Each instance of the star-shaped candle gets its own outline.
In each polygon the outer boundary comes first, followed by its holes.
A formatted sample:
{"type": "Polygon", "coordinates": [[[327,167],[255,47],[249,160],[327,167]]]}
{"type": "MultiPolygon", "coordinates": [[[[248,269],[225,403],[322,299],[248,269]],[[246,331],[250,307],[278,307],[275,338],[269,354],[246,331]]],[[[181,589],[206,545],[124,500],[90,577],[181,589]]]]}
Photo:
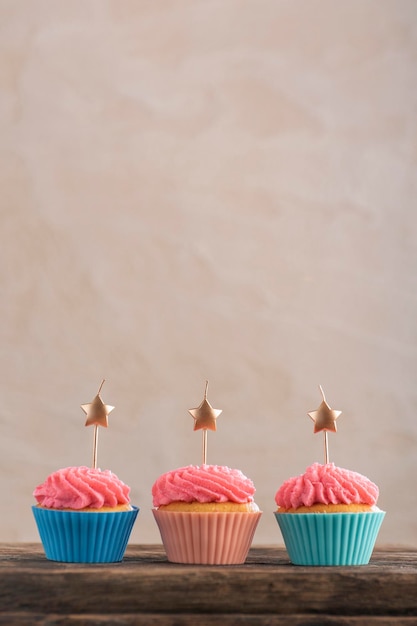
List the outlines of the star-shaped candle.
{"type": "Polygon", "coordinates": [[[322,395],[322,402],[316,411],[307,412],[309,416],[314,422],[314,433],[323,431],[324,435],[324,452],[325,464],[329,463],[328,442],[327,431],[337,432],[336,421],[342,411],[331,409],[326,401],[323,389],[319,384],[319,388],[322,395]]]}
{"type": "Polygon", "coordinates": [[[97,469],[97,458],[98,436],[98,427],[100,426],[108,428],[108,416],[115,407],[110,405],[105,405],[101,398],[100,393],[105,381],[103,378],[98,391],[97,394],[91,403],[81,405],[81,407],[87,416],[85,426],[94,425],[93,452],[93,462],[92,467],[97,469]]]}
{"type": "Polygon", "coordinates": [[[194,420],[194,430],[203,430],[203,464],[206,464],[207,460],[207,429],[215,431],[217,427],[216,423],[217,417],[221,414],[222,410],[214,409],[207,400],[208,380],[206,382],[204,396],[203,400],[199,407],[194,409],[190,409],[189,412],[192,416],[194,420]]]}

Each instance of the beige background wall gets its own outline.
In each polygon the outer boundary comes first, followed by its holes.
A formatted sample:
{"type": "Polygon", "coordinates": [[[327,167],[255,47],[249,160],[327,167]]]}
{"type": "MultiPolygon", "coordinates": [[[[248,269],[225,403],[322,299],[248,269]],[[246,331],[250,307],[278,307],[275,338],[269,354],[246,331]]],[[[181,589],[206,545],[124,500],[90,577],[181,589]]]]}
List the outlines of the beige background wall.
{"type": "Polygon", "coordinates": [[[201,439],[187,410],[201,403],[205,378],[210,380],[209,401],[222,410],[216,433],[209,433],[208,462],[240,467],[257,485],[257,500],[264,513],[254,542],[279,543],[280,535],[273,516],[275,491],[283,480],[323,457],[322,435],[315,435],[307,413],[320,405],[319,382],[333,408],[342,410],[337,435],[330,434],[330,455],[336,464],[365,473],[381,486],[380,506],[388,511],[379,540],[384,543],[415,544],[417,540],[417,360],[416,237],[417,215],[417,3],[413,0],[70,0],[0,0],[0,204],[1,208],[0,287],[0,479],[2,498],[0,540],[39,540],[30,509],[33,488],[58,467],[90,463],[93,432],[79,406],[91,400],[104,376],[103,401],[115,405],[108,430],[100,430],[99,466],[111,469],[132,487],[132,499],[141,509],[132,540],[139,543],[160,541],[151,513],[151,484],[162,471],[201,461],[201,439]]]}

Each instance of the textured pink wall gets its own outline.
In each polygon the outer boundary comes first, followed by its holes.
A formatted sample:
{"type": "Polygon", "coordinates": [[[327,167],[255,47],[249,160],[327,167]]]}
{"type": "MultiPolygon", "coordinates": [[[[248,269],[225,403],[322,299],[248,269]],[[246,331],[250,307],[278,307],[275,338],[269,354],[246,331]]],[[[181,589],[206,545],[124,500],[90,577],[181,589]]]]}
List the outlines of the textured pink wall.
{"type": "Polygon", "coordinates": [[[91,401],[104,376],[103,399],[116,407],[100,437],[99,463],[131,484],[134,502],[142,507],[132,541],[160,541],[151,512],[151,483],[167,469],[200,462],[201,442],[187,411],[201,401],[206,377],[210,379],[209,400],[222,411],[216,433],[209,433],[208,462],[237,466],[254,480],[263,516],[254,541],[262,544],[281,541],[273,515],[275,491],[281,482],[322,457],[322,443],[306,413],[319,405],[319,382],[333,408],[342,410],[337,435],[329,434],[331,460],[366,474],[381,487],[380,505],[388,511],[379,540],[403,544],[417,542],[415,475],[417,468],[416,232],[417,4],[412,0],[328,0],[108,1],[77,0],[0,2],[0,207],[1,211],[0,280],[0,483],[8,502],[0,520],[0,540],[38,540],[30,509],[33,487],[57,467],[90,463],[92,436],[79,405],[91,401]]]}

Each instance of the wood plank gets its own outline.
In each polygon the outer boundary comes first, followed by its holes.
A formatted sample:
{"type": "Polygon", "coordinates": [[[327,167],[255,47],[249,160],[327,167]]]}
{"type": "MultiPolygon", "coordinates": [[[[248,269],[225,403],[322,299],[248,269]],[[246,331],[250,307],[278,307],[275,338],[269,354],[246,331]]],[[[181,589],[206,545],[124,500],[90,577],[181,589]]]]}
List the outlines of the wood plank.
{"type": "Polygon", "coordinates": [[[0,613],[0,626],[142,626],[283,626],[416,626],[416,617],[335,616],[327,615],[312,616],[308,615],[283,616],[263,615],[247,615],[225,614],[210,615],[180,614],[144,614],[140,615],[126,614],[115,614],[111,616],[99,614],[70,615],[40,614],[15,612],[11,613],[0,613]]]}
{"type": "Polygon", "coordinates": [[[0,624],[10,623],[39,625],[68,624],[146,624],[150,626],[162,624],[185,624],[197,623],[248,624],[362,624],[417,624],[417,550],[376,549],[369,565],[357,567],[303,567],[291,565],[284,549],[272,547],[253,547],[245,564],[236,566],[193,566],[168,563],[162,546],[129,546],[123,563],[86,565],[56,563],[46,560],[40,544],[0,544],[0,624]],[[14,621],[1,621],[13,617],[14,621]],[[25,622],[27,615],[31,621],[25,622]]]}

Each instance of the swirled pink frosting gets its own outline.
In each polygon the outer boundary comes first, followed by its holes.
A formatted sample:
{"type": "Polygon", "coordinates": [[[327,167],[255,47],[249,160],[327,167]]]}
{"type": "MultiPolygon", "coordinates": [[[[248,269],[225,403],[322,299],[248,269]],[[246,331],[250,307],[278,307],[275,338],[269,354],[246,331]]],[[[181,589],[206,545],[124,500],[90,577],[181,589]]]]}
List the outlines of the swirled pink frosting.
{"type": "Polygon", "coordinates": [[[325,504],[366,504],[372,506],[376,503],[379,493],[378,487],[366,477],[356,472],[337,467],[332,463],[323,465],[315,463],[306,469],[305,473],[299,476],[291,478],[284,482],[277,492],[275,498],[276,504],[280,507],[287,509],[303,506],[311,506],[318,503],[325,504]]]}
{"type": "Polygon", "coordinates": [[[202,503],[217,502],[228,502],[243,503],[252,502],[255,489],[253,482],[237,469],[231,469],[227,466],[209,465],[194,466],[191,465],[170,471],[162,475],[157,479],[152,488],[153,503],[155,507],[168,504],[172,502],[198,502],[202,503]]]}
{"type": "Polygon", "coordinates": [[[38,503],[42,506],[48,508],[61,509],[66,508],[77,510],[87,507],[97,509],[104,507],[116,507],[117,505],[130,503],[129,494],[130,488],[109,470],[103,470],[82,466],[77,467],[68,467],[57,471],[48,476],[44,483],[36,487],[33,494],[38,503]]]}

